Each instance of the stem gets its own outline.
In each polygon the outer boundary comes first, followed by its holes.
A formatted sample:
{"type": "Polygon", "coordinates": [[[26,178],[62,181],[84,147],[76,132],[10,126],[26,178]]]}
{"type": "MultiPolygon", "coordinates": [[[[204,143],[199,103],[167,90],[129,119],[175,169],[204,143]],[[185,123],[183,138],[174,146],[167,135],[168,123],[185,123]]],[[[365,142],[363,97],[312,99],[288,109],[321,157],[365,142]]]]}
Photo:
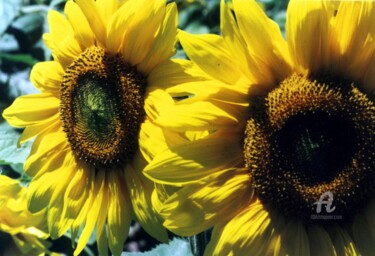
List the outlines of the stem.
{"type": "Polygon", "coordinates": [[[210,239],[208,233],[205,231],[191,237],[189,237],[189,240],[192,252],[194,256],[203,256],[205,248],[210,239]]]}

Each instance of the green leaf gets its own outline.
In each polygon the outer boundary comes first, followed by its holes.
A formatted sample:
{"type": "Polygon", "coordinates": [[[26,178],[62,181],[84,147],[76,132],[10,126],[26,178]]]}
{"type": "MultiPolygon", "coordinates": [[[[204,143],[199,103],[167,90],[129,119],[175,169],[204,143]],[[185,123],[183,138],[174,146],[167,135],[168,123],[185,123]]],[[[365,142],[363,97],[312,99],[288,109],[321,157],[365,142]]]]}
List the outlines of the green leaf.
{"type": "Polygon", "coordinates": [[[24,143],[21,147],[17,148],[17,143],[20,136],[21,135],[5,122],[0,124],[0,165],[13,165],[17,166],[17,164],[23,164],[30,152],[32,142],[24,143]]]}
{"type": "Polygon", "coordinates": [[[43,14],[39,12],[31,12],[33,13],[28,13],[21,16],[14,21],[11,25],[14,28],[20,31],[21,31],[25,34],[29,34],[38,29],[39,29],[43,26],[44,18],[43,14]]]}
{"type": "Polygon", "coordinates": [[[187,32],[195,34],[206,34],[210,32],[210,31],[209,27],[203,24],[199,21],[193,21],[186,26],[184,30],[187,32]]]}
{"type": "Polygon", "coordinates": [[[187,240],[175,238],[175,239],[169,242],[169,244],[162,244],[150,251],[142,253],[136,252],[132,253],[128,252],[124,252],[121,256],[176,256],[174,255],[183,256],[193,256],[192,252],[191,251],[189,243],[187,240]]]}
{"type": "Polygon", "coordinates": [[[37,60],[32,57],[31,55],[27,54],[14,54],[0,53],[0,58],[1,58],[8,61],[18,63],[23,63],[31,66],[38,62],[37,61],[37,60]]]}
{"type": "Polygon", "coordinates": [[[0,35],[3,34],[9,25],[18,14],[19,16],[19,12],[22,5],[23,0],[1,0],[0,3],[0,35]]]}

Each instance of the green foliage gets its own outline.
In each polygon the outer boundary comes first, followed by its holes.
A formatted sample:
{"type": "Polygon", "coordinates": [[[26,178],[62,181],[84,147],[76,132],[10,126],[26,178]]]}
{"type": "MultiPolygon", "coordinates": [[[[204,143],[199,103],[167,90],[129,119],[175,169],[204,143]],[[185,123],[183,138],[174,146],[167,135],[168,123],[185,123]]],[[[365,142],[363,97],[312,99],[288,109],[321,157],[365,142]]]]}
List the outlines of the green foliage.
{"type": "Polygon", "coordinates": [[[20,136],[20,133],[15,130],[11,127],[4,121],[0,126],[0,165],[10,165],[23,164],[29,154],[31,147],[31,143],[26,143],[17,148],[17,143],[20,136]]]}
{"type": "Polygon", "coordinates": [[[11,23],[13,20],[19,13],[22,6],[23,1],[21,0],[3,0],[0,4],[1,21],[0,24],[0,35],[4,33],[4,32],[11,23]]]}

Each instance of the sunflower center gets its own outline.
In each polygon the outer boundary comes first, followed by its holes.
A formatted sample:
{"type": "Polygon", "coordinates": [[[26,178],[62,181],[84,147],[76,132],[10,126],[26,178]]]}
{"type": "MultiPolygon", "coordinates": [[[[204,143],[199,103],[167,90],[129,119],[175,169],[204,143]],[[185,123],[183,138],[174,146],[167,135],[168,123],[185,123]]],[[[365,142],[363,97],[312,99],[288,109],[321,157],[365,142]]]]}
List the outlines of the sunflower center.
{"type": "Polygon", "coordinates": [[[355,130],[352,123],[347,119],[337,115],[328,115],[326,112],[318,111],[314,113],[310,112],[293,116],[288,119],[281,130],[276,131],[270,138],[274,146],[273,151],[273,155],[284,154],[281,158],[277,160],[282,169],[290,170],[300,177],[305,177],[306,182],[313,184],[332,180],[338,173],[338,171],[345,167],[349,163],[354,152],[355,138],[355,130]]]}
{"type": "Polygon", "coordinates": [[[74,154],[80,159],[92,165],[102,167],[110,167],[114,165],[120,165],[132,160],[138,147],[138,135],[141,124],[146,116],[143,108],[145,87],[146,83],[145,78],[133,67],[124,62],[121,57],[106,54],[102,48],[92,47],[83,52],[67,69],[62,82],[60,115],[63,122],[63,126],[74,154]]]}
{"type": "Polygon", "coordinates": [[[265,99],[255,105],[253,113],[248,121],[245,133],[244,148],[245,162],[253,178],[253,186],[262,201],[271,208],[281,212],[287,216],[296,216],[308,221],[322,209],[316,207],[319,203],[328,204],[326,194],[332,196],[336,216],[347,219],[373,195],[375,187],[374,159],[374,141],[375,111],[374,104],[352,84],[343,82],[337,82],[321,83],[303,78],[297,75],[293,75],[281,83],[279,87],[269,93],[265,99]]]}

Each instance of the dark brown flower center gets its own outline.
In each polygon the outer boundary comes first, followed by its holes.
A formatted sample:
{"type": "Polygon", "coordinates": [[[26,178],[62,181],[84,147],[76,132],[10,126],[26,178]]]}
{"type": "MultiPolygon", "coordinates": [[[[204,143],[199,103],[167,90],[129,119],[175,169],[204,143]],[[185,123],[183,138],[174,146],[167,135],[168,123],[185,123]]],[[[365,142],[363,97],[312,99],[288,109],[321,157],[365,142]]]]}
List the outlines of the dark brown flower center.
{"type": "Polygon", "coordinates": [[[351,83],[319,83],[294,75],[281,83],[279,87],[269,93],[264,100],[256,105],[247,124],[244,143],[244,153],[246,165],[249,169],[254,180],[253,185],[261,200],[271,208],[283,213],[284,215],[300,217],[308,221],[315,220],[317,214],[331,214],[332,219],[348,219],[373,196],[375,185],[374,129],[375,125],[375,108],[373,103],[351,83]],[[334,209],[334,217],[331,210],[334,209]]]}
{"type": "Polygon", "coordinates": [[[126,163],[132,160],[138,147],[138,134],[145,117],[144,107],[144,96],[146,84],[146,79],[133,67],[124,62],[120,56],[115,56],[105,53],[103,49],[96,47],[92,47],[83,52],[67,69],[62,82],[61,91],[61,105],[60,112],[63,126],[74,154],[80,159],[92,165],[100,167],[109,167],[126,163]]]}

